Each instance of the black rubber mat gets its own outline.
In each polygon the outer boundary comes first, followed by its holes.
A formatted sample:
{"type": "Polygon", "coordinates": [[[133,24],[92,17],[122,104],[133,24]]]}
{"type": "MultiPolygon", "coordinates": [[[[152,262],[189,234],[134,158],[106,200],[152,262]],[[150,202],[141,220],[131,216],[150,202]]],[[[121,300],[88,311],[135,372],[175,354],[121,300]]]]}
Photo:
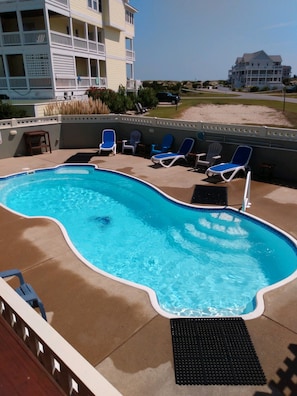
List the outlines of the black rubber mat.
{"type": "Polygon", "coordinates": [[[68,158],[64,163],[88,163],[92,157],[93,157],[97,154],[95,153],[86,153],[80,152],[82,153],[78,153],[68,158]]]}
{"type": "Polygon", "coordinates": [[[200,185],[196,185],[193,194],[191,203],[208,204],[212,204],[216,205],[225,206],[228,204],[228,200],[227,187],[210,186],[200,185]]]}
{"type": "Polygon", "coordinates": [[[259,361],[243,319],[237,318],[198,318],[170,319],[172,339],[175,373],[175,377],[177,385],[262,385],[266,384],[266,378],[259,361]]]}

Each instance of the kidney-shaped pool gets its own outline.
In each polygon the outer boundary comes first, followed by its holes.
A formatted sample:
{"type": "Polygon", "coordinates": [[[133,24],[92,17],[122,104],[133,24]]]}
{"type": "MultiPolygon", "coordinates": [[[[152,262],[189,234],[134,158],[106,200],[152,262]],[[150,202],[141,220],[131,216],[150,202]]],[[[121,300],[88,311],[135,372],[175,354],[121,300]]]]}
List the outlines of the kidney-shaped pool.
{"type": "Polygon", "coordinates": [[[278,284],[295,276],[297,263],[296,240],[266,223],[231,208],[199,208],[173,200],[148,184],[117,172],[99,169],[91,165],[65,165],[52,168],[20,173],[0,179],[0,203],[11,210],[26,216],[48,216],[59,222],[75,252],[89,265],[103,273],[147,290],[154,306],[161,314],[169,317],[178,316],[203,317],[245,315],[263,309],[262,293],[278,284]]]}

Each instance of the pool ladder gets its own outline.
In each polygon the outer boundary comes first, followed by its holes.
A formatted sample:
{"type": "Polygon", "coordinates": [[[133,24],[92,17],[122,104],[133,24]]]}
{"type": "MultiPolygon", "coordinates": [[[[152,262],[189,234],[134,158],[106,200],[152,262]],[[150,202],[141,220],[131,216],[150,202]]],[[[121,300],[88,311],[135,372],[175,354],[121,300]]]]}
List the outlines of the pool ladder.
{"type": "Polygon", "coordinates": [[[247,211],[245,210],[251,206],[250,197],[251,179],[251,173],[250,169],[247,173],[246,181],[245,186],[244,194],[242,204],[241,210],[244,212],[247,211]]]}

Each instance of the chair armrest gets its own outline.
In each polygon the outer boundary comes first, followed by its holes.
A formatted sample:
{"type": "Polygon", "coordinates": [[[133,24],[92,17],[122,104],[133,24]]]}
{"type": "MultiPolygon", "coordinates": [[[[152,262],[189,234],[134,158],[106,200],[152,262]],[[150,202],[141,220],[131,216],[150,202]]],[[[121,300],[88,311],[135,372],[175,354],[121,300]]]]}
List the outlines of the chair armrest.
{"type": "Polygon", "coordinates": [[[221,155],[218,155],[216,156],[211,157],[214,159],[216,159],[216,160],[221,158],[221,155]]]}
{"type": "Polygon", "coordinates": [[[123,142],[124,144],[129,140],[122,140],[122,144],[123,142]]]}
{"type": "Polygon", "coordinates": [[[201,157],[206,156],[206,153],[198,153],[200,154],[196,154],[196,159],[199,160],[200,158],[201,157]]]}
{"type": "Polygon", "coordinates": [[[9,270],[1,272],[0,273],[0,277],[4,278],[8,277],[17,276],[19,279],[21,285],[25,283],[24,280],[22,273],[19,270],[15,269],[11,269],[13,270],[9,270]]]}
{"type": "Polygon", "coordinates": [[[158,144],[152,144],[151,147],[152,150],[156,149],[159,150],[161,149],[161,146],[158,144]]]}

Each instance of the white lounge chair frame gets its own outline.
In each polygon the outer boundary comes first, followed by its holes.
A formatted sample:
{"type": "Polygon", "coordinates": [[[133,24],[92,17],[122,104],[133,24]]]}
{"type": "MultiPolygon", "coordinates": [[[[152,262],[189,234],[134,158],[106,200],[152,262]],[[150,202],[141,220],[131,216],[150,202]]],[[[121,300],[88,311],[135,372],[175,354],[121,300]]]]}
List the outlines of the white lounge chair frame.
{"type": "Polygon", "coordinates": [[[225,182],[230,182],[235,176],[238,172],[242,170],[245,172],[251,156],[252,154],[252,147],[243,145],[239,145],[236,149],[230,162],[217,164],[211,167],[206,170],[206,175],[209,176],[219,175],[225,182]]]}
{"type": "Polygon", "coordinates": [[[99,145],[99,149],[98,154],[102,153],[100,152],[103,151],[112,151],[113,154],[116,155],[117,144],[116,143],[116,135],[115,130],[111,129],[104,129],[102,132],[102,141],[99,145]],[[105,134],[108,133],[113,135],[113,143],[112,145],[112,140],[108,141],[105,140],[105,134]]]}
{"type": "Polygon", "coordinates": [[[151,157],[152,162],[155,164],[159,164],[162,166],[167,168],[172,166],[177,160],[182,159],[186,160],[186,156],[189,154],[192,149],[194,145],[195,141],[193,138],[185,138],[180,147],[177,153],[173,153],[171,152],[158,154],[151,157]]]}

